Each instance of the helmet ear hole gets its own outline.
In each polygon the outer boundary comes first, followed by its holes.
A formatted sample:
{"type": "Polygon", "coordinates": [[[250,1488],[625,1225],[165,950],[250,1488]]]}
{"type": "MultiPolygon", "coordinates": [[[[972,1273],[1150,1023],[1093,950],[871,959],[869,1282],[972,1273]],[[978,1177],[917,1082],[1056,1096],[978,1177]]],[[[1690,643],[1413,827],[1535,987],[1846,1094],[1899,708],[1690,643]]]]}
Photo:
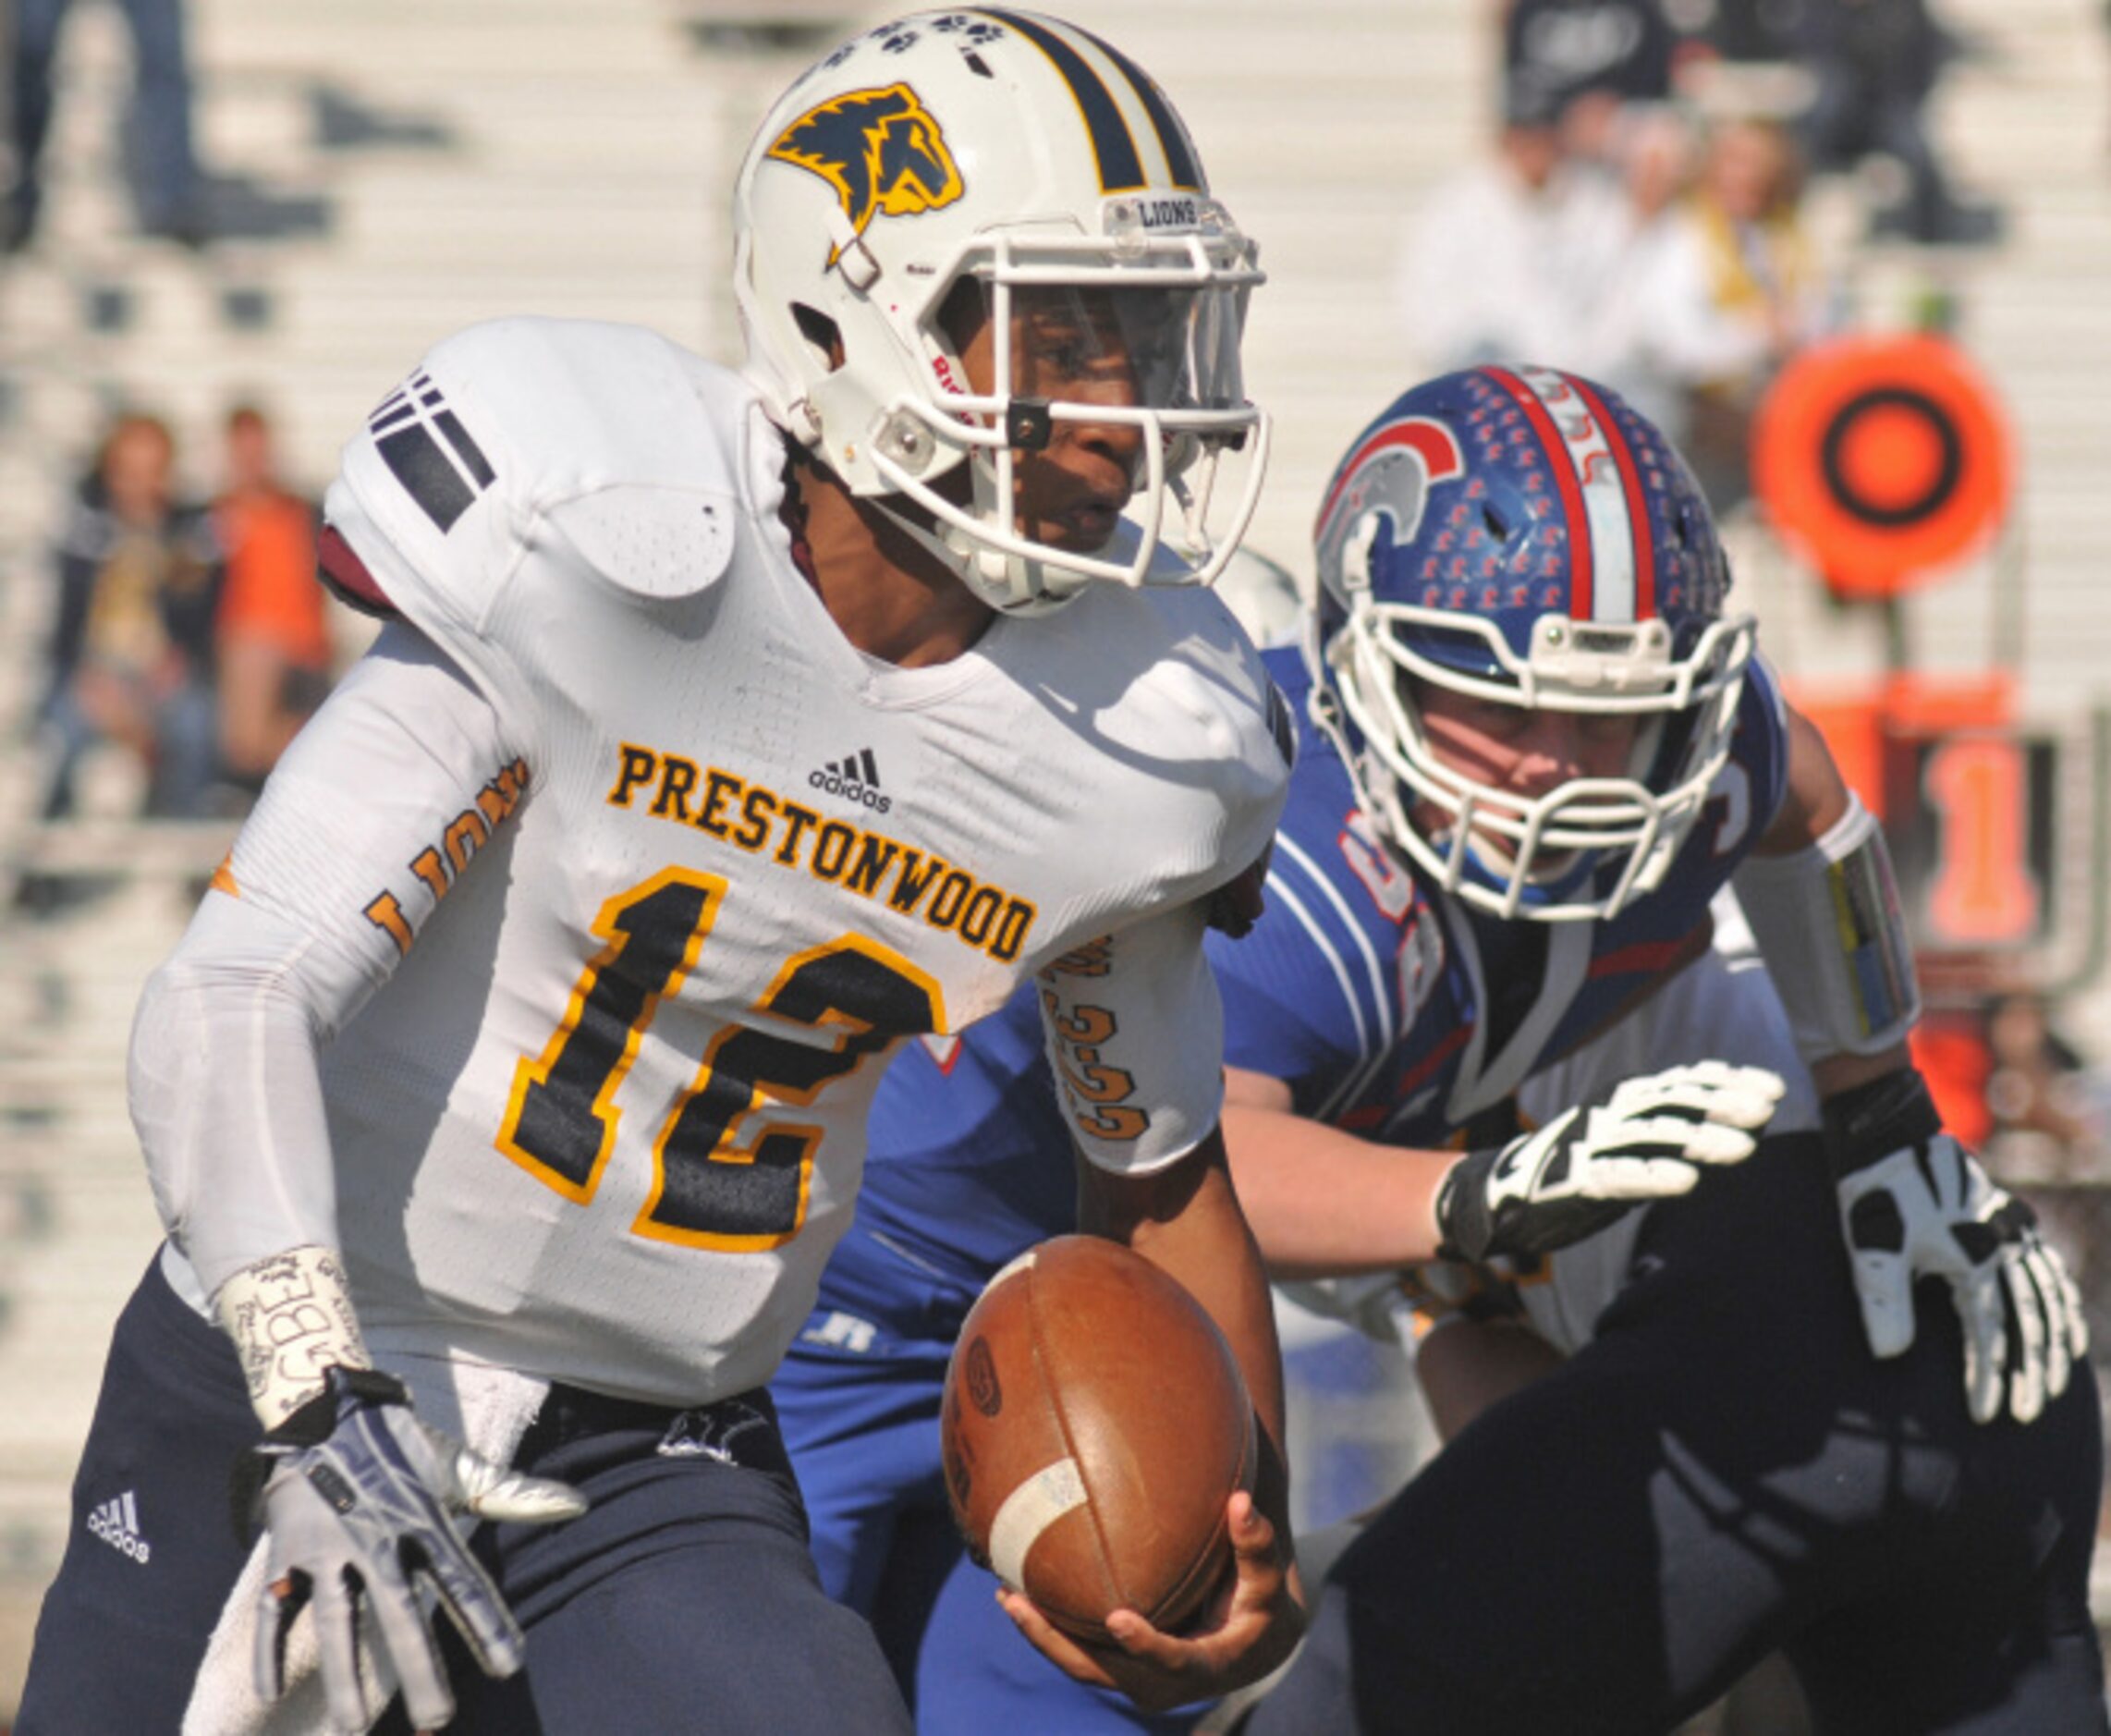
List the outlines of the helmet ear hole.
{"type": "Polygon", "coordinates": [[[957,356],[964,354],[970,347],[988,316],[988,300],[984,284],[973,275],[963,275],[951,286],[934,312],[934,323],[957,356]]]}
{"type": "Polygon", "coordinates": [[[795,302],[789,307],[792,316],[800,335],[817,352],[831,373],[839,370],[844,363],[846,353],[840,329],[836,321],[811,306],[795,302]]]}

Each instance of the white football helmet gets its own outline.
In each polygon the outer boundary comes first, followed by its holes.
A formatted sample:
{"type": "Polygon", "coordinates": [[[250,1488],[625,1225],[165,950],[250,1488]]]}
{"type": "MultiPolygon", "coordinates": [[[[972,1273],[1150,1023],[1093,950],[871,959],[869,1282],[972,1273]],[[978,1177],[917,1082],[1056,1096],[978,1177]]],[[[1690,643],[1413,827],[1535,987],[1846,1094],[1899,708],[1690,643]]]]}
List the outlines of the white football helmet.
{"type": "Polygon", "coordinates": [[[1239,351],[1248,290],[1262,280],[1253,247],[1210,194],[1190,139],[1158,87],[1121,53],[1068,23],[1011,9],[946,9],[913,15],[853,39],[803,76],[775,104],[750,144],[735,189],[736,288],[750,346],[748,371],[779,424],[860,496],[872,499],[996,608],[1020,615],[1054,608],[1089,581],[1213,582],[1251,517],[1266,457],[1267,419],[1243,397],[1239,351]],[[1013,512],[1016,452],[1041,448],[1063,422],[1137,427],[1136,544],[1072,553],[1021,534],[1013,512]],[[1015,293],[1043,298],[1058,290],[1113,305],[1130,357],[1129,403],[1034,397],[1014,345],[1015,293]],[[979,280],[994,345],[993,388],[976,393],[940,312],[958,283],[979,280]],[[1238,449],[1248,460],[1236,499],[1213,500],[1220,459],[1238,449]],[[933,486],[964,465],[971,485],[933,486]]]}

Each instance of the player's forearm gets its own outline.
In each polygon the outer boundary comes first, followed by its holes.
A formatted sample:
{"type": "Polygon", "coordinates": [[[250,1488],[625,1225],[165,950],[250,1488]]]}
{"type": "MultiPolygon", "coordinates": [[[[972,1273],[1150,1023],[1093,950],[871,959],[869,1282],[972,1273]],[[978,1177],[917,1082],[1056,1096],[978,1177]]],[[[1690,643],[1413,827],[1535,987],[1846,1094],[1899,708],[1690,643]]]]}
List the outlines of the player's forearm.
{"type": "Polygon", "coordinates": [[[335,1188],[311,1012],[284,979],[281,924],[222,893],[214,893],[176,956],[153,975],[142,998],[131,1057],[131,1100],[158,1206],[173,1240],[189,1261],[238,1355],[254,1410],[268,1429],[320,1393],[327,1367],[369,1365],[336,1246],[335,1188]]]}
{"type": "Polygon", "coordinates": [[[151,977],[140,1002],[129,1058],[129,1101],[160,1216],[209,1295],[246,1265],[293,1247],[336,1244],[335,1193],[311,1013],[292,982],[288,961],[299,946],[283,923],[234,898],[210,893],[177,953],[151,977]]]}
{"type": "Polygon", "coordinates": [[[506,752],[490,708],[464,678],[408,629],[390,628],[283,760],[173,957],[151,978],[134,1026],[130,1100],[162,1217],[235,1340],[266,1423],[319,1388],[324,1365],[363,1361],[336,1251],[336,1179],[321,1080],[321,1050],[390,975],[439,897],[433,880],[474,866],[464,848],[445,862],[433,847],[460,815],[479,844],[490,836],[480,777],[506,752]],[[373,793],[356,809],[342,799],[348,789],[373,793]]]}
{"type": "Polygon", "coordinates": [[[1148,1178],[1112,1178],[1089,1167],[1080,1192],[1080,1229],[1127,1242],[1182,1284],[1214,1319],[1240,1364],[1255,1411],[1275,1450],[1273,1472],[1255,1497],[1281,1534],[1287,1537],[1287,1487],[1282,1472],[1285,1426],[1281,1359],[1267,1278],[1225,1165],[1220,1134],[1213,1133],[1196,1151],[1169,1168],[1148,1178]]]}
{"type": "Polygon", "coordinates": [[[1822,1102],[1912,1064],[1908,1045],[1900,1042],[1871,1056],[1846,1053],[1818,1057],[1810,1063],[1813,1084],[1822,1102]]]}
{"type": "Polygon", "coordinates": [[[1225,1134],[1239,1197],[1272,1278],[1282,1279],[1346,1276],[1390,1270],[1434,1256],[1439,1241],[1434,1203],[1443,1177],[1456,1160],[1456,1154],[1383,1146],[1286,1110],[1232,1102],[1225,1111],[1225,1134]],[[1353,1211],[1341,1210],[1343,1201],[1356,1202],[1353,1211]]]}

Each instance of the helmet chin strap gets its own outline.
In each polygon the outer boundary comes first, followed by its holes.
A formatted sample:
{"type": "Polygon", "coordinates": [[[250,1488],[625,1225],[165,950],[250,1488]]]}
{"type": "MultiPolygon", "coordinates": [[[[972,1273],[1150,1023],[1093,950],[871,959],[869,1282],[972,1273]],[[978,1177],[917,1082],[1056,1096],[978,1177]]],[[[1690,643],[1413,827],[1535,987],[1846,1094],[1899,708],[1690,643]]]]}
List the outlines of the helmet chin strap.
{"type": "Polygon", "coordinates": [[[1520,874],[1515,854],[1486,837],[1470,830],[1462,840],[1457,825],[1428,834],[1431,846],[1445,856],[1457,847],[1468,874],[1478,874],[1484,886],[1500,893],[1519,877],[1527,896],[1561,899],[1592,881],[1599,871],[1601,851],[1592,849],[1559,852],[1563,860],[1558,868],[1549,866],[1520,874]]]}
{"type": "Polygon", "coordinates": [[[869,503],[913,542],[981,598],[1006,616],[1030,617],[1051,614],[1071,601],[1078,593],[1073,589],[1052,593],[1044,587],[1043,564],[984,546],[957,526],[943,523],[937,532],[918,521],[885,496],[868,496],[869,503]]]}

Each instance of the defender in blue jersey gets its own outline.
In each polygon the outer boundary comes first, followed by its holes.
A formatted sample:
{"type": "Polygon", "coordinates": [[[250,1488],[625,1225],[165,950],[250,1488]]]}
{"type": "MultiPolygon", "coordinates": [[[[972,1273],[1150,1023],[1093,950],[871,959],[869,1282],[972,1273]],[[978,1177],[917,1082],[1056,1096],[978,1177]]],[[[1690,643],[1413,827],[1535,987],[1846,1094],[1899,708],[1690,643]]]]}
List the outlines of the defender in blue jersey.
{"type": "MultiPolygon", "coordinates": [[[[1483,1413],[1373,1521],[1318,1593],[1313,1634],[1284,1682],[1247,1716],[1251,1732],[1670,1730],[1773,1649],[1787,1650],[1824,1730],[2101,1730],[2102,1674],[2085,1595],[2102,1449],[2072,1286],[2028,1217],[1939,1127],[1902,1045],[1918,1006],[1881,838],[1724,605],[1727,574],[1704,504],[1656,430],[1588,382],[1536,370],[1482,369],[1417,387],[1359,436],[1322,507],[1311,645],[1267,658],[1305,727],[1259,926],[1237,946],[1211,946],[1227,1014],[1227,1138],[1240,1193],[1273,1271],[1380,1326],[1407,1310],[1400,1271],[1446,1252],[1506,1262],[1532,1333],[1454,1317],[1422,1349],[1425,1382],[1481,1395],[1542,1375],[1483,1413]],[[1588,1170],[1624,1101],[1676,1102],[1682,1075],[1634,1076],[1711,1058],[1773,1066],[1791,1085],[1761,1155],[1678,1199],[1629,1213],[1590,1200],[1506,1238],[1506,1191],[1558,1192],[1548,1148],[1588,1170]],[[1495,1206],[1479,1226],[1436,1210],[1442,1192],[1479,1180],[1495,1206]],[[1732,882],[1758,949],[1714,931],[1732,882]],[[1957,1307],[1913,1310],[1920,1278],[1945,1281],[1957,1307]],[[1598,1120],[1568,1106],[1610,1096],[1598,1120]]],[[[909,1049],[880,1091],[860,1218],[824,1277],[820,1305],[774,1385],[808,1499],[824,1583],[872,1619],[926,1732],[1192,1729],[1199,1707],[1153,1718],[1060,1680],[1017,1638],[949,1532],[937,1460],[937,1395],[953,1333],[984,1278],[1013,1252],[1071,1223],[1058,1122],[1038,1122],[1043,1060],[1030,995],[952,1043],[909,1049]]]]}

